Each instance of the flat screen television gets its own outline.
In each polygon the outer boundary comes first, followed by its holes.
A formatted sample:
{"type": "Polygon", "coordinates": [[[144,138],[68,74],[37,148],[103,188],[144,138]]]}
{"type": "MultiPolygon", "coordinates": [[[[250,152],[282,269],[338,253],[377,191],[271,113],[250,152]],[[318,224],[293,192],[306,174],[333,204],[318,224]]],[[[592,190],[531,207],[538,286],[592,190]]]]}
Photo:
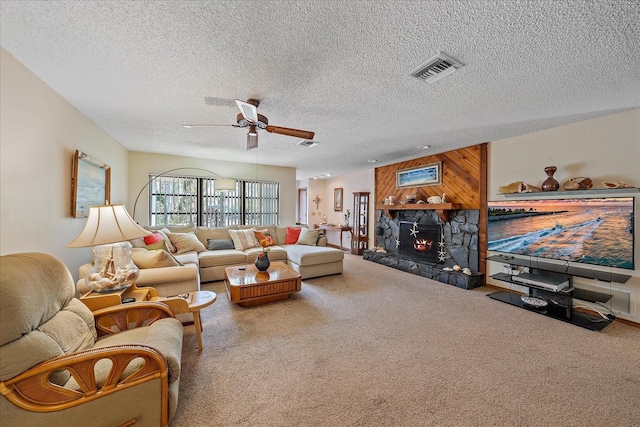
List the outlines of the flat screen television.
{"type": "Polygon", "coordinates": [[[628,269],[634,269],[635,211],[634,197],[607,197],[605,198],[594,198],[538,200],[496,201],[488,202],[488,250],[510,254],[628,269]]]}

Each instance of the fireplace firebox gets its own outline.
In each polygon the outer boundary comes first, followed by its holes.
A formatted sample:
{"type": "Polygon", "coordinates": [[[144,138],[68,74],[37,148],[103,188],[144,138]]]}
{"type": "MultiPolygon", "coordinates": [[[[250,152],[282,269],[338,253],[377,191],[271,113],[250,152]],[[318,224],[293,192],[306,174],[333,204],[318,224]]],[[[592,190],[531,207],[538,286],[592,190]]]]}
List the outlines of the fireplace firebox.
{"type": "Polygon", "coordinates": [[[399,243],[398,252],[400,257],[406,258],[418,261],[437,264],[439,260],[438,256],[439,250],[439,244],[441,240],[441,229],[439,225],[423,224],[412,222],[400,221],[399,226],[399,243]]]}

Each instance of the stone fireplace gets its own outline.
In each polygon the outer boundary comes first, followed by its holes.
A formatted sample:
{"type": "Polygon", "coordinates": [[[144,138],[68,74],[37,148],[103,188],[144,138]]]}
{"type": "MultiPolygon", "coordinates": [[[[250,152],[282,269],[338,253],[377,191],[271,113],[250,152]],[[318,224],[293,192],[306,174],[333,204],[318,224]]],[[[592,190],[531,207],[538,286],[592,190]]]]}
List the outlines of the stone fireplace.
{"type": "Polygon", "coordinates": [[[391,267],[466,289],[477,287],[483,285],[482,274],[478,272],[479,258],[478,242],[479,238],[479,210],[457,210],[451,212],[449,221],[444,222],[434,210],[426,209],[386,211],[379,208],[376,212],[376,247],[383,247],[384,251],[365,251],[363,258],[391,267]],[[457,271],[450,271],[454,265],[470,269],[473,274],[467,275],[457,271]]]}
{"type": "Polygon", "coordinates": [[[438,263],[438,255],[439,243],[444,243],[441,237],[441,227],[437,225],[425,224],[419,224],[414,222],[400,221],[399,228],[399,244],[398,248],[399,256],[421,262],[425,262],[434,264],[438,263]]]}

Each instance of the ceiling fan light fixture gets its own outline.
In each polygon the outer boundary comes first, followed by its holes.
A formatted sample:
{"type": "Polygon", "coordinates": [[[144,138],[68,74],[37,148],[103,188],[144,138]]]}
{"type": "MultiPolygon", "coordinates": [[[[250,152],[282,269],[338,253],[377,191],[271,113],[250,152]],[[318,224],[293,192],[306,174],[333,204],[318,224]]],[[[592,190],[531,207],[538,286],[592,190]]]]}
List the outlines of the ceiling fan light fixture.
{"type": "Polygon", "coordinates": [[[250,150],[258,147],[258,136],[254,128],[254,132],[252,135],[251,130],[247,135],[247,150],[250,150]]]}
{"type": "Polygon", "coordinates": [[[249,130],[248,135],[253,136],[257,136],[256,126],[252,124],[253,125],[249,125],[249,130]]]}

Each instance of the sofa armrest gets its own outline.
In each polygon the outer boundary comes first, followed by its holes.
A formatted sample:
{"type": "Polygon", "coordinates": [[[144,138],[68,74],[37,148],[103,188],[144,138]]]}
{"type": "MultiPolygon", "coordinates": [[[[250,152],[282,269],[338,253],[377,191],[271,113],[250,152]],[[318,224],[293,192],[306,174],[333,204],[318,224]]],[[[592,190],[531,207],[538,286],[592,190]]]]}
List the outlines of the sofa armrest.
{"type": "Polygon", "coordinates": [[[194,264],[188,264],[183,266],[162,267],[160,268],[140,269],[140,274],[136,281],[136,286],[154,286],[159,284],[179,282],[191,280],[196,281],[198,280],[198,266],[194,264]]]}
{"type": "Polygon", "coordinates": [[[42,363],[5,382],[0,382],[0,393],[16,406],[27,411],[38,412],[52,412],[74,407],[90,402],[148,381],[160,379],[162,390],[161,406],[163,425],[166,425],[168,414],[168,366],[163,356],[157,350],[145,345],[132,344],[90,349],[58,357],[42,363]],[[76,383],[80,385],[79,389],[66,388],[52,383],[49,379],[52,373],[59,370],[66,370],[71,373],[76,383]],[[96,378],[94,369],[96,364],[102,359],[111,360],[111,366],[105,378],[96,378]],[[145,361],[132,374],[124,375],[133,358],[141,358],[145,361]]]}
{"type": "Polygon", "coordinates": [[[160,319],[170,317],[175,317],[170,308],[166,305],[160,302],[141,302],[137,303],[131,303],[113,306],[101,309],[93,312],[97,334],[100,336],[117,333],[126,330],[149,325],[160,319]]]}
{"type": "MultiPolygon", "coordinates": [[[[198,290],[199,276],[198,266],[195,264],[187,264],[183,266],[164,267],[145,269],[140,269],[140,274],[136,281],[136,285],[140,287],[145,287],[149,286],[154,287],[158,285],[192,281],[196,285],[193,290],[198,290]]],[[[76,287],[80,296],[92,290],[86,285],[84,278],[92,267],[92,263],[88,263],[81,266],[79,270],[80,275],[76,287]]]]}

